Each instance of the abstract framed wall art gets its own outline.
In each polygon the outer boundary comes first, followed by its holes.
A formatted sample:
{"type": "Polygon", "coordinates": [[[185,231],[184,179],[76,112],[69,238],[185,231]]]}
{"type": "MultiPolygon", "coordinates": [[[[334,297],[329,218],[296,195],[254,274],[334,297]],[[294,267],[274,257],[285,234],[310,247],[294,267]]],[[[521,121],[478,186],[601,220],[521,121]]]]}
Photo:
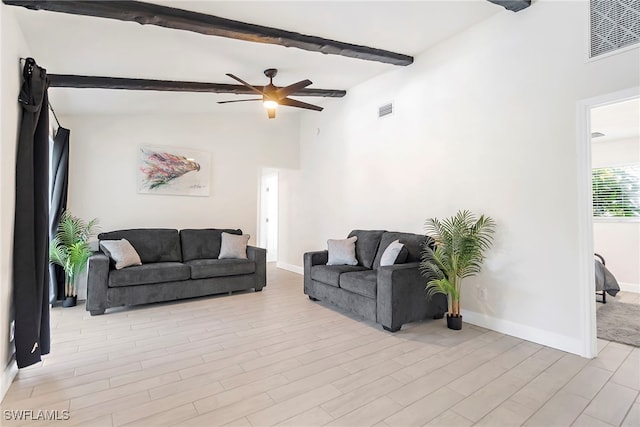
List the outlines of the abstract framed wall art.
{"type": "Polygon", "coordinates": [[[200,151],[176,147],[145,145],[140,145],[138,153],[138,170],[137,179],[138,193],[145,194],[198,196],[208,196],[210,191],[210,178],[211,174],[210,165],[210,152],[200,151]]]}

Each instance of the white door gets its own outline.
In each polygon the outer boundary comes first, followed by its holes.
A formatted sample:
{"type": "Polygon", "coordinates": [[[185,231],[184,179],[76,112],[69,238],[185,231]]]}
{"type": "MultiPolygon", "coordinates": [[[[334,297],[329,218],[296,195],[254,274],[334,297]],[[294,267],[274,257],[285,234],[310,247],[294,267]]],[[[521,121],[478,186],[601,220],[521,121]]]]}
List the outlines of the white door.
{"type": "Polygon", "coordinates": [[[277,261],[277,247],[278,225],[278,178],[277,174],[270,174],[262,177],[261,184],[261,206],[260,227],[259,246],[267,249],[267,262],[273,262],[277,261]]]}

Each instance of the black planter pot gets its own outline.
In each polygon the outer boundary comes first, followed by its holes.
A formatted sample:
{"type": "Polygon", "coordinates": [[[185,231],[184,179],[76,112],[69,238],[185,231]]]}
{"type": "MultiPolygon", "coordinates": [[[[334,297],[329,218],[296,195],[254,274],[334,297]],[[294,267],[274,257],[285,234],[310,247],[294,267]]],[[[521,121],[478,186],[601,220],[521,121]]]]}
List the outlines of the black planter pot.
{"type": "Polygon", "coordinates": [[[456,330],[461,330],[462,326],[462,315],[455,317],[457,316],[451,316],[447,313],[447,325],[449,329],[456,330]]]}
{"type": "Polygon", "coordinates": [[[69,307],[73,307],[77,305],[77,296],[67,296],[62,302],[62,307],[69,308],[69,307]]]}

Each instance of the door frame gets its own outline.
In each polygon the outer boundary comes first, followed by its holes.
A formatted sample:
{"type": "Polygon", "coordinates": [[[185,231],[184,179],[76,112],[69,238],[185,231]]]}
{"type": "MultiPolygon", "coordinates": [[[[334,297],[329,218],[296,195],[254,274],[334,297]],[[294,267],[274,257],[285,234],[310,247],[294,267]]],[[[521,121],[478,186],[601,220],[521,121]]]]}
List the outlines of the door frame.
{"type": "Polygon", "coordinates": [[[588,286],[579,286],[579,296],[582,324],[582,338],[583,346],[582,353],[584,357],[592,358],[597,356],[596,302],[595,297],[595,273],[593,257],[594,246],[593,239],[592,173],[591,110],[595,108],[640,98],[640,86],[638,86],[578,101],[576,111],[577,175],[577,189],[578,215],[577,219],[578,231],[578,258],[579,268],[577,280],[579,284],[588,284],[588,286]]]}

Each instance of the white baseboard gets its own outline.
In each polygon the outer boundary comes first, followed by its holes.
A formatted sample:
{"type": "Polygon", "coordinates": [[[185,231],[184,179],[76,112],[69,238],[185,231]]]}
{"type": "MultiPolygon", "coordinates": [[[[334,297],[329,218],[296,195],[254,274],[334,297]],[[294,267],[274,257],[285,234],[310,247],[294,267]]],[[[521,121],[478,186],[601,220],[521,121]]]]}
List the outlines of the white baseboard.
{"type": "Polygon", "coordinates": [[[481,313],[466,310],[462,310],[463,320],[468,323],[536,343],[578,355],[584,357],[592,357],[584,352],[585,345],[579,340],[573,337],[566,336],[549,331],[539,329],[529,326],[494,317],[481,313]]]}
{"type": "Polygon", "coordinates": [[[15,360],[11,360],[11,362],[7,365],[2,373],[0,395],[0,401],[2,401],[18,372],[18,369],[15,360]]]}
{"type": "Polygon", "coordinates": [[[302,267],[278,261],[276,264],[277,268],[279,268],[293,272],[302,275],[304,274],[304,268],[302,267]]]}
{"type": "Polygon", "coordinates": [[[634,283],[624,283],[620,282],[619,284],[620,288],[621,291],[637,293],[640,293],[640,284],[634,283]]]}

